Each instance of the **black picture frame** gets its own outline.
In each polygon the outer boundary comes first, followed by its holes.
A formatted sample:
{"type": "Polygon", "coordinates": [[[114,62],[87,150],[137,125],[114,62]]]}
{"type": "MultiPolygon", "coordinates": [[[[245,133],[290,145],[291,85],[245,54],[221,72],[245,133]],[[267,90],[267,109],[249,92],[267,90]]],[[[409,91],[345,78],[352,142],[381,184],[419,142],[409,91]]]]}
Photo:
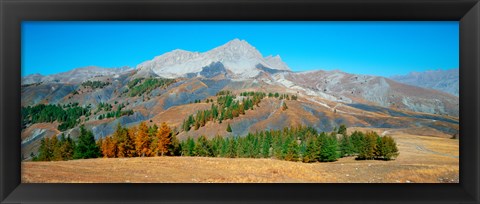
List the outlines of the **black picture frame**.
{"type": "Polygon", "coordinates": [[[116,1],[106,0],[0,0],[0,45],[1,49],[0,62],[0,165],[0,203],[7,203],[144,203],[250,203],[430,203],[480,203],[479,178],[479,116],[480,20],[480,5],[478,0],[385,0],[381,1],[361,0],[302,0],[298,1],[288,0],[226,0],[176,0],[120,0],[116,1]],[[148,20],[220,20],[224,21],[241,20],[282,20],[293,21],[332,20],[419,21],[451,20],[460,22],[460,136],[460,183],[456,184],[22,184],[20,177],[21,172],[20,157],[20,108],[21,24],[24,20],[148,20]]]}

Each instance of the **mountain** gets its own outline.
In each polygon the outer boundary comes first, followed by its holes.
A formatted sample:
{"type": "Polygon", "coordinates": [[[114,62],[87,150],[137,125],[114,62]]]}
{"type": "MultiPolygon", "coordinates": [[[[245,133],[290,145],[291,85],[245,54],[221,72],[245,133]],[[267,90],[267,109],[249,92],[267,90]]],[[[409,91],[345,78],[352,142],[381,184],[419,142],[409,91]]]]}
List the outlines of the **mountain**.
{"type": "Polygon", "coordinates": [[[274,75],[277,83],[280,83],[292,89],[302,90],[313,96],[318,96],[336,102],[348,104],[372,104],[383,107],[437,114],[444,114],[454,116],[458,116],[459,108],[458,109],[459,98],[439,91],[412,86],[400,83],[387,78],[375,76],[350,74],[336,70],[334,71],[315,71],[291,73],[281,73],[274,75]]]}
{"type": "MultiPolygon", "coordinates": [[[[165,122],[178,130],[178,139],[195,138],[201,135],[212,137],[216,135],[233,136],[242,136],[249,132],[270,129],[280,130],[287,126],[305,125],[320,131],[330,131],[342,124],[352,127],[399,128],[430,135],[447,137],[458,132],[459,127],[458,108],[458,97],[450,94],[397,82],[391,79],[377,76],[349,74],[339,70],[327,71],[292,72],[279,56],[271,56],[263,57],[261,53],[245,41],[236,39],[204,53],[174,50],[142,63],[134,69],[127,68],[111,69],[95,67],[85,67],[58,74],[44,76],[36,74],[22,78],[21,103],[23,109],[41,104],[55,104],[47,113],[62,112],[57,108],[67,109],[78,104],[77,110],[68,113],[79,116],[73,121],[60,129],[61,122],[35,122],[31,116],[22,121],[22,151],[25,157],[38,150],[41,138],[64,133],[76,138],[81,124],[92,130],[97,140],[113,133],[118,123],[125,126],[132,126],[144,121],[149,125],[165,122]],[[235,117],[208,121],[203,126],[186,131],[182,130],[183,121],[190,116],[212,108],[212,104],[219,105],[222,91],[229,91],[234,96],[231,103],[246,104],[246,93],[260,92],[264,94],[262,99],[256,101],[256,105],[246,109],[235,117]],[[227,124],[231,126],[232,133],[226,131],[227,124]],[[80,107],[88,110],[78,111],[80,107]]],[[[61,117],[35,117],[36,120],[43,120],[61,117]]],[[[32,112],[36,114],[43,107],[35,107],[32,112]]],[[[28,115],[26,111],[22,111],[22,115],[28,115]]]]}
{"type": "Polygon", "coordinates": [[[137,66],[139,76],[144,76],[153,73],[159,76],[167,78],[172,78],[194,76],[201,73],[203,68],[207,67],[213,63],[221,63],[225,68],[231,78],[242,79],[254,78],[264,71],[263,68],[281,71],[290,71],[287,65],[281,60],[279,56],[274,57],[270,56],[264,58],[260,52],[254,47],[244,40],[234,39],[221,46],[215,48],[209,51],[203,53],[180,50],[175,50],[156,57],[137,66]]]}
{"type": "Polygon", "coordinates": [[[95,77],[110,76],[114,76],[132,69],[130,67],[110,68],[105,68],[94,66],[89,66],[87,67],[77,68],[70,71],[60,73],[46,76],[39,74],[33,74],[22,78],[22,85],[33,84],[43,82],[69,83],[80,83],[88,79],[95,77]]]}
{"type": "Polygon", "coordinates": [[[401,83],[407,84],[420,87],[438,90],[444,92],[454,95],[458,97],[459,95],[459,70],[457,67],[456,69],[444,70],[432,70],[421,72],[412,72],[406,75],[402,75],[392,76],[391,79],[401,83]]]}

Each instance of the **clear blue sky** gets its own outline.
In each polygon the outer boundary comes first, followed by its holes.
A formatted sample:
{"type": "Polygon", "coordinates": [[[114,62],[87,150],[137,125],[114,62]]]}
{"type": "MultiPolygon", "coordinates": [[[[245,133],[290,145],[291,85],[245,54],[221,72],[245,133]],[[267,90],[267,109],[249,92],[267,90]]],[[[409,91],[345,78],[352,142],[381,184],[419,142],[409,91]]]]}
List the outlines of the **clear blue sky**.
{"type": "Polygon", "coordinates": [[[388,76],[416,71],[459,68],[459,25],[457,21],[432,22],[39,22],[27,21],[22,23],[22,76],[37,73],[45,75],[67,71],[76,68],[92,65],[107,67],[135,66],[140,63],[174,49],[204,52],[221,45],[235,38],[246,40],[260,51],[264,56],[279,54],[293,71],[302,71],[323,69],[328,70],[338,69],[351,73],[388,76]]]}

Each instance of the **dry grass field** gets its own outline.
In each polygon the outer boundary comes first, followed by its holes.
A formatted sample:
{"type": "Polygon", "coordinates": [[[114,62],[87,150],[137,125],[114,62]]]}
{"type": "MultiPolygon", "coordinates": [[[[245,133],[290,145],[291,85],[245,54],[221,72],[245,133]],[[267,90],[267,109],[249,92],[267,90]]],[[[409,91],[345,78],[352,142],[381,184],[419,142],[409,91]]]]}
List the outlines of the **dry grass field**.
{"type": "Polygon", "coordinates": [[[394,131],[388,134],[394,136],[401,154],[395,161],[378,161],[374,160],[362,161],[357,161],[352,157],[342,158],[338,161],[329,163],[310,163],[292,162],[269,159],[240,159],[189,157],[169,157],[97,159],[51,162],[22,162],[22,182],[29,183],[156,183],[219,183],[242,183],[246,182],[263,183],[295,183],[299,182],[330,183],[459,183],[459,141],[440,137],[422,136],[407,134],[400,131],[394,131]]]}

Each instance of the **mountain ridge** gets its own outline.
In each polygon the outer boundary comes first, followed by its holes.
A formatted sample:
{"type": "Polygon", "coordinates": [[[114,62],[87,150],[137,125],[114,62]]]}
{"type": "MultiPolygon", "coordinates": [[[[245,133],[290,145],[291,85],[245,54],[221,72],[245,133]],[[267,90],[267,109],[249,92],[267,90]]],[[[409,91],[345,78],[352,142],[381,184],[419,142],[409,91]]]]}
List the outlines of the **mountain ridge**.
{"type": "Polygon", "coordinates": [[[453,69],[443,70],[440,69],[436,70],[429,70],[421,72],[411,72],[405,75],[396,75],[389,78],[396,81],[402,83],[420,87],[438,90],[444,92],[454,95],[458,97],[459,95],[459,71],[458,67],[453,69]]]}

